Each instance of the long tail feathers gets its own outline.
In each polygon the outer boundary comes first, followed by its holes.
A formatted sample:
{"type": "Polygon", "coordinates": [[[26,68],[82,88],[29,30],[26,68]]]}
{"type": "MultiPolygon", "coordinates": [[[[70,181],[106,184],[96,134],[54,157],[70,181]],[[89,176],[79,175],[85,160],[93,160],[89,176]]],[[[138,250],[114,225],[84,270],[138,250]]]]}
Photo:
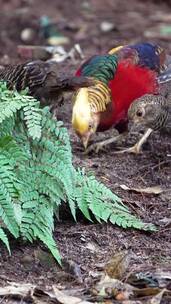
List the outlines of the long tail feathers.
{"type": "Polygon", "coordinates": [[[167,54],[166,59],[165,65],[166,67],[165,71],[158,76],[158,81],[160,84],[165,83],[171,81],[171,57],[169,54],[168,56],[167,54]]]}

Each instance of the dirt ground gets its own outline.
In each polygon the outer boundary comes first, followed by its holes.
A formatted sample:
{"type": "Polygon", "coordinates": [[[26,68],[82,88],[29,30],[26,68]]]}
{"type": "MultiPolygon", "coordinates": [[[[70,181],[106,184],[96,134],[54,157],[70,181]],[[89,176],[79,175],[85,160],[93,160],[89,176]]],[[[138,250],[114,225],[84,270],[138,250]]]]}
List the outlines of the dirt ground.
{"type": "MultiPolygon", "coordinates": [[[[107,224],[90,224],[80,218],[76,224],[65,215],[55,229],[55,238],[58,244],[62,256],[77,263],[81,269],[82,277],[82,282],[78,282],[75,277],[68,277],[67,272],[61,272],[57,266],[42,261],[39,257],[40,244],[29,245],[17,243],[12,243],[12,257],[8,256],[6,250],[1,246],[0,265],[0,282],[2,286],[8,281],[36,283],[40,286],[50,286],[55,283],[68,288],[91,286],[95,279],[95,274],[99,268],[117,252],[124,249],[129,249],[137,258],[130,264],[131,269],[145,264],[151,266],[164,264],[166,266],[171,264],[171,156],[171,142],[168,134],[152,134],[144,148],[143,154],[137,156],[133,155],[113,155],[115,148],[113,144],[105,151],[87,156],[83,155],[80,144],[72,130],[70,122],[71,116],[71,102],[69,96],[59,114],[59,118],[63,120],[70,132],[75,165],[84,167],[88,170],[93,171],[98,178],[120,196],[132,212],[147,222],[151,222],[159,226],[159,230],[153,234],[137,231],[132,229],[126,230],[107,224]],[[131,187],[139,187],[160,186],[164,190],[160,195],[129,192],[121,189],[122,184],[131,187]]],[[[54,19],[58,25],[59,32],[70,38],[70,43],[65,47],[68,51],[75,43],[79,43],[86,57],[92,54],[104,52],[117,45],[142,41],[158,42],[171,53],[171,36],[161,37],[157,30],[159,23],[168,25],[171,20],[168,13],[171,8],[169,1],[100,0],[72,1],[51,0],[48,4],[47,0],[0,0],[0,64],[21,61],[17,56],[17,44],[23,44],[21,37],[21,30],[30,27],[34,29],[35,35],[29,43],[37,45],[46,43],[38,34],[39,30],[39,17],[45,14],[54,19]],[[114,28],[109,31],[103,32],[100,25],[105,21],[111,22],[114,28]]],[[[59,66],[63,73],[72,73],[80,63],[75,64],[68,60],[59,66]]],[[[130,142],[134,142],[135,138],[130,137],[130,142]]],[[[107,135],[112,134],[112,129],[107,135]]]]}

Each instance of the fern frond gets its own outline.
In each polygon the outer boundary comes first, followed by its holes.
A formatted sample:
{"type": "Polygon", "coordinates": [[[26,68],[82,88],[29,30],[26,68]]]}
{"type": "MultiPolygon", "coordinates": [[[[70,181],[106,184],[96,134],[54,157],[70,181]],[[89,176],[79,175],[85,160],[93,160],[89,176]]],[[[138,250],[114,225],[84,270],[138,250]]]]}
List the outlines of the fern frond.
{"type": "Polygon", "coordinates": [[[109,221],[113,224],[115,224],[124,228],[128,228],[130,227],[138,229],[154,231],[157,230],[155,226],[151,224],[147,224],[130,213],[127,207],[122,203],[120,198],[117,196],[104,185],[96,180],[94,176],[86,176],[84,171],[78,170],[77,175],[78,173],[78,180],[76,194],[76,198],[78,207],[89,220],[90,216],[89,209],[92,213],[99,222],[104,221],[106,222],[109,221]]]}
{"type": "Polygon", "coordinates": [[[27,239],[31,242],[37,238],[39,238],[50,250],[59,263],[61,263],[61,260],[60,255],[55,242],[52,236],[52,233],[54,229],[53,209],[53,205],[49,203],[49,201],[43,196],[39,196],[38,198],[38,192],[32,192],[31,196],[27,193],[25,196],[26,201],[22,203],[23,213],[22,222],[20,227],[22,236],[27,239]]]}
{"type": "Polygon", "coordinates": [[[23,109],[24,115],[24,119],[28,128],[29,135],[34,139],[37,138],[38,140],[41,136],[41,121],[42,117],[41,114],[42,110],[39,107],[39,103],[33,96],[23,95],[27,92],[23,90],[22,94],[14,90],[12,91],[7,89],[6,85],[1,83],[0,88],[0,124],[5,120],[8,118],[13,117],[15,113],[17,113],[18,110],[23,109]]]}
{"type": "Polygon", "coordinates": [[[45,234],[38,232],[37,237],[44,243],[47,248],[48,246],[48,248],[53,255],[54,257],[60,265],[62,264],[61,260],[61,256],[58,250],[55,242],[52,236],[52,234],[45,233],[47,234],[43,235],[45,234]]]}
{"type": "Polygon", "coordinates": [[[9,136],[0,137],[0,154],[2,154],[8,159],[9,163],[13,166],[17,164],[17,162],[21,162],[26,160],[26,155],[24,152],[17,144],[14,140],[13,137],[8,135],[9,136]]]}
{"type": "Polygon", "coordinates": [[[8,250],[9,254],[11,254],[9,243],[8,239],[3,229],[0,227],[0,239],[6,246],[8,250]]]}
{"type": "Polygon", "coordinates": [[[16,175],[14,173],[14,168],[10,163],[10,162],[6,156],[2,154],[0,154],[0,215],[6,226],[15,237],[18,237],[18,227],[17,223],[15,219],[15,215],[14,211],[13,200],[16,199],[17,193],[15,186],[15,183],[17,179],[16,175]]]}
{"type": "Polygon", "coordinates": [[[40,139],[41,135],[41,128],[42,112],[40,108],[39,107],[39,102],[37,102],[37,100],[30,96],[22,96],[23,100],[23,105],[24,119],[26,122],[29,134],[33,139],[40,139]]]}
{"type": "Polygon", "coordinates": [[[15,124],[15,116],[11,116],[13,117],[6,118],[4,122],[3,120],[3,123],[0,124],[0,137],[8,136],[8,135],[12,136],[15,124]]]}
{"type": "Polygon", "coordinates": [[[21,94],[19,94],[15,89],[14,91],[10,90],[7,89],[7,85],[5,83],[1,82],[0,83],[0,123],[1,123],[6,119],[14,116],[15,113],[22,108],[23,104],[23,98],[21,94]]]}

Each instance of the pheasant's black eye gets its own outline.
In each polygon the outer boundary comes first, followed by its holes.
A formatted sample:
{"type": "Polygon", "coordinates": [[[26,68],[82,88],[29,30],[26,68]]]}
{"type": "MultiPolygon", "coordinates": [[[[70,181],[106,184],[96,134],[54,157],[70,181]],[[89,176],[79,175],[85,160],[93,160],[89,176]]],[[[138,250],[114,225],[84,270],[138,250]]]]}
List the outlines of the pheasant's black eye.
{"type": "Polygon", "coordinates": [[[90,130],[92,128],[92,124],[90,122],[89,127],[90,130]]]}
{"type": "Polygon", "coordinates": [[[140,110],[136,112],[136,114],[138,117],[142,117],[143,116],[143,112],[140,110]]]}

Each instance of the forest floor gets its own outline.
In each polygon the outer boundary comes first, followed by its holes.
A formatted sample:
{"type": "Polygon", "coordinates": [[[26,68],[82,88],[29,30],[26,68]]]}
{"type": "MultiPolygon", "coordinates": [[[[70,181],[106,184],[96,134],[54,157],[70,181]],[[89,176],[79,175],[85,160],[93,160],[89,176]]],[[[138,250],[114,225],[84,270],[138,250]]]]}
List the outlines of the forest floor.
{"type": "MultiPolygon", "coordinates": [[[[81,282],[73,275],[68,275],[67,271],[61,271],[57,265],[50,262],[46,263],[42,257],[42,246],[37,243],[32,245],[13,242],[11,246],[13,256],[9,256],[3,246],[1,247],[0,262],[0,285],[5,286],[9,281],[35,284],[40,287],[49,289],[54,283],[62,288],[72,289],[92,287],[99,269],[115,254],[123,250],[129,250],[133,256],[128,270],[159,267],[164,267],[171,270],[171,156],[171,144],[169,134],[152,134],[140,155],[124,154],[117,155],[112,153],[116,150],[114,145],[110,145],[106,151],[102,151],[98,154],[84,155],[80,144],[71,127],[71,99],[69,95],[64,105],[59,111],[58,117],[63,120],[70,133],[73,152],[74,165],[83,167],[94,172],[95,176],[119,196],[132,212],[143,220],[158,225],[158,231],[153,233],[144,232],[131,229],[125,230],[116,226],[104,223],[100,224],[87,222],[81,218],[75,224],[71,217],[63,215],[61,222],[57,224],[54,235],[63,259],[74,261],[81,271],[81,282]],[[144,188],[154,186],[160,186],[163,191],[159,194],[153,194],[123,190],[121,185],[125,185],[131,188],[144,188]]],[[[171,20],[168,13],[170,8],[166,1],[147,1],[91,0],[81,1],[77,0],[71,1],[52,0],[48,2],[44,0],[30,1],[18,0],[4,1],[0,0],[0,64],[18,62],[22,61],[17,57],[17,46],[24,43],[21,40],[21,31],[26,28],[34,28],[35,34],[29,44],[38,45],[46,44],[44,39],[38,35],[39,18],[45,14],[54,19],[57,23],[60,33],[70,38],[70,43],[65,47],[68,51],[75,43],[79,43],[85,56],[105,52],[117,45],[142,41],[150,41],[159,43],[171,51],[171,36],[163,37],[158,30],[158,25],[168,25],[171,20]],[[104,21],[113,23],[113,28],[105,33],[101,28],[104,21]]],[[[58,66],[62,73],[71,74],[80,65],[81,61],[74,62],[68,60],[58,66]]],[[[4,297],[3,303],[14,303],[4,297]]],[[[112,135],[113,129],[104,136],[112,135]]],[[[135,142],[134,136],[130,138],[130,142],[135,142]]],[[[102,135],[97,135],[98,141],[102,135]]]]}

